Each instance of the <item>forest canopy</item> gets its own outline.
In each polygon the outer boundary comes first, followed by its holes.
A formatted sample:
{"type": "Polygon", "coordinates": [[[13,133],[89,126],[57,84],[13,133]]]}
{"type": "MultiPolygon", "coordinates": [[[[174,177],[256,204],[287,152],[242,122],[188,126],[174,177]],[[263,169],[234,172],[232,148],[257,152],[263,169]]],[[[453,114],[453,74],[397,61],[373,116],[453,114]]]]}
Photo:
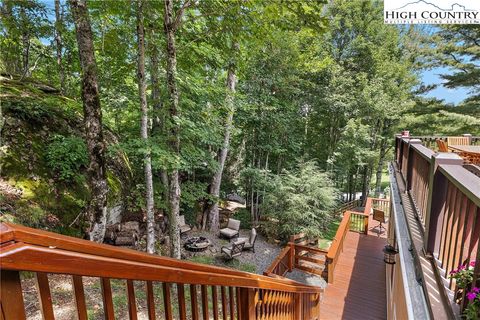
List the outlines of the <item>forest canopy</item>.
{"type": "MultiPolygon", "coordinates": [[[[109,214],[119,203],[125,215],[140,215],[148,229],[147,250],[154,253],[155,227],[161,216],[168,222],[173,257],[180,257],[177,219],[181,215],[199,228],[213,230],[219,229],[219,202],[228,195],[239,195],[245,199],[249,222],[255,225],[267,218],[294,222],[278,231],[282,236],[294,232],[322,233],[329,218],[327,213],[339,202],[386,192],[381,180],[391,155],[394,134],[406,129],[417,135],[479,133],[479,55],[480,29],[476,26],[439,27],[431,30],[383,24],[383,6],[381,1],[243,1],[239,0],[173,1],[4,0],[1,5],[0,67],[2,75],[1,156],[13,163],[0,173],[4,179],[16,187],[35,176],[37,186],[43,181],[53,186],[54,200],[33,196],[39,221],[53,213],[63,227],[58,231],[71,233],[71,228],[85,231],[92,240],[103,241],[109,214]],[[424,95],[433,88],[421,84],[421,71],[441,66],[453,72],[442,75],[445,87],[470,89],[471,96],[457,106],[424,95]],[[21,123],[9,119],[25,119],[25,113],[47,131],[30,159],[17,158],[13,135],[6,132],[21,123]],[[60,130],[44,124],[59,115],[82,122],[84,126],[67,124],[60,130]],[[20,173],[14,170],[32,159],[32,167],[20,173]],[[67,207],[58,202],[68,194],[73,199],[67,207]],[[38,98],[26,102],[26,96],[38,98]]],[[[28,212],[33,202],[21,209],[28,212]]],[[[38,134],[33,126],[29,134],[38,134]]]]}

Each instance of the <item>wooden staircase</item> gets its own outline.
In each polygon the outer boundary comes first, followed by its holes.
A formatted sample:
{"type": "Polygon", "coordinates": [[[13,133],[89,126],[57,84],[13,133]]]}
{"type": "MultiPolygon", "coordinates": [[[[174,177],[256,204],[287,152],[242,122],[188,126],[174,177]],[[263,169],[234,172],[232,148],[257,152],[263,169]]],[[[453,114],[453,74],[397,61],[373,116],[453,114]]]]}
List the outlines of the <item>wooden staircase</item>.
{"type": "Polygon", "coordinates": [[[320,312],[320,300],[322,289],[272,275],[266,276],[168,258],[92,242],[13,224],[0,223],[0,265],[1,273],[0,308],[0,320],[26,319],[26,315],[20,277],[20,270],[34,272],[36,277],[40,306],[44,319],[54,319],[54,312],[49,284],[48,274],[71,274],[77,315],[79,320],[88,320],[82,277],[100,277],[105,319],[114,319],[114,309],[110,279],[125,279],[128,298],[128,307],[130,319],[137,319],[136,298],[133,281],[145,281],[146,299],[149,319],[156,319],[156,315],[166,319],[222,319],[318,319],[320,312]],[[153,284],[157,285],[161,283],[163,294],[163,315],[159,315],[155,306],[153,284]],[[185,291],[190,289],[190,314],[187,314],[185,291]]]}

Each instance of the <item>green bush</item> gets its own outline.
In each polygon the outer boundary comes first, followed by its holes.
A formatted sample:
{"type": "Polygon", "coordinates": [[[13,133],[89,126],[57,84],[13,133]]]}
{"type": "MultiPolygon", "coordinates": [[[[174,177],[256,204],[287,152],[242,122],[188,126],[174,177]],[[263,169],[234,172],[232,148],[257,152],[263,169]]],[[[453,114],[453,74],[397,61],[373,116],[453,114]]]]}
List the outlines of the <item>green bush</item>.
{"type": "Polygon", "coordinates": [[[251,213],[245,208],[241,208],[236,212],[232,218],[239,220],[241,222],[240,227],[241,225],[241,229],[250,229],[252,226],[252,222],[251,213]]]}
{"type": "Polygon", "coordinates": [[[73,181],[80,173],[80,168],[87,165],[88,161],[87,149],[83,139],[74,136],[68,137],[56,135],[48,145],[46,151],[46,158],[48,166],[53,170],[60,180],[67,181],[73,181]]]}
{"type": "Polygon", "coordinates": [[[289,236],[295,234],[302,232],[311,237],[321,237],[327,231],[328,227],[334,218],[331,214],[331,210],[335,205],[337,190],[333,187],[333,183],[327,174],[320,171],[314,162],[307,162],[299,165],[297,169],[293,171],[285,171],[283,174],[273,177],[273,184],[274,188],[267,194],[263,207],[265,214],[264,228],[281,240],[288,240],[289,236]]]}

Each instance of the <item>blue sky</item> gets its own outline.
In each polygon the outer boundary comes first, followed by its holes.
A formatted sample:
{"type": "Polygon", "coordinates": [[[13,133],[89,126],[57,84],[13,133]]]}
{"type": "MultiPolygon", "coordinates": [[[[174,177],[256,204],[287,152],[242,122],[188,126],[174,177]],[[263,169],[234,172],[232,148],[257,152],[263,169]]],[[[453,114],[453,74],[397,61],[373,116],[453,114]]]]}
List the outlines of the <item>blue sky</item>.
{"type": "Polygon", "coordinates": [[[435,84],[440,85],[436,88],[423,96],[429,97],[433,97],[444,100],[445,102],[457,104],[461,102],[468,97],[468,90],[463,88],[451,89],[446,88],[440,84],[443,82],[439,75],[440,74],[450,73],[447,68],[435,68],[435,69],[423,71],[421,75],[421,79],[426,85],[435,84]]]}

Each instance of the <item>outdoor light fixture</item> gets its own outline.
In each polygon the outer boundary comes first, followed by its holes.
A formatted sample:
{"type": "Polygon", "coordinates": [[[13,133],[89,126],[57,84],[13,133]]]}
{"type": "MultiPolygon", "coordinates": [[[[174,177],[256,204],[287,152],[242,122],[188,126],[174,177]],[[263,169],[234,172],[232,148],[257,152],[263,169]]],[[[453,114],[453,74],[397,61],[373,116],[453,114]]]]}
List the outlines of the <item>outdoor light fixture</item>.
{"type": "Polygon", "coordinates": [[[386,245],[383,250],[384,254],[384,262],[388,264],[395,264],[395,255],[399,252],[397,251],[396,251],[394,247],[390,245],[386,245]]]}

